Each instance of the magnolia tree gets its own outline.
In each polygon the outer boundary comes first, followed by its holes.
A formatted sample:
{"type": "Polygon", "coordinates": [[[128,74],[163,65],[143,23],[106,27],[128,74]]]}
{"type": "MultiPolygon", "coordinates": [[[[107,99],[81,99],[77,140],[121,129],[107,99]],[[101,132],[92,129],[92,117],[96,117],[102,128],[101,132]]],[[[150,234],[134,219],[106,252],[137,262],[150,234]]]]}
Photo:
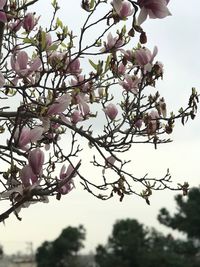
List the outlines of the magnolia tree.
{"type": "Polygon", "coordinates": [[[99,199],[106,200],[116,195],[122,200],[125,195],[137,195],[144,199],[149,205],[149,198],[153,191],[166,189],[181,190],[186,194],[188,187],[187,183],[171,186],[171,177],[168,172],[162,177],[157,178],[143,177],[136,177],[126,169],[130,162],[124,160],[124,153],[130,150],[133,144],[143,143],[153,144],[156,149],[158,144],[171,142],[168,135],[172,133],[175,121],[179,119],[184,123],[190,118],[194,119],[197,110],[198,94],[193,88],[187,107],[180,109],[177,113],[167,112],[165,100],[155,88],[157,80],[162,79],[163,75],[163,64],[156,60],[157,46],[152,52],[146,47],[147,36],[143,28],[143,22],[147,19],[161,19],[171,15],[168,6],[169,0],[115,0],[111,1],[103,0],[82,0],[80,7],[81,12],[85,13],[86,18],[80,30],[80,35],[76,36],[57,16],[59,8],[57,1],[53,0],[52,5],[52,18],[47,28],[43,28],[40,24],[41,17],[30,10],[38,0],[0,0],[0,42],[1,58],[0,67],[0,95],[1,99],[0,120],[1,143],[0,147],[1,175],[0,200],[5,201],[10,205],[0,214],[0,221],[4,221],[13,212],[20,220],[19,213],[20,209],[36,202],[48,202],[48,198],[52,196],[59,200],[64,195],[69,193],[79,181],[85,190],[99,199]],[[101,180],[91,179],[89,173],[84,172],[84,166],[81,161],[82,139],[87,142],[92,155],[91,168],[100,169],[101,180]],[[92,41],[90,31],[103,24],[104,25],[92,41]],[[102,5],[105,12],[100,18],[97,14],[102,5]],[[135,183],[140,184],[140,189],[135,190],[135,183]],[[62,144],[65,137],[65,146],[62,144]]]}

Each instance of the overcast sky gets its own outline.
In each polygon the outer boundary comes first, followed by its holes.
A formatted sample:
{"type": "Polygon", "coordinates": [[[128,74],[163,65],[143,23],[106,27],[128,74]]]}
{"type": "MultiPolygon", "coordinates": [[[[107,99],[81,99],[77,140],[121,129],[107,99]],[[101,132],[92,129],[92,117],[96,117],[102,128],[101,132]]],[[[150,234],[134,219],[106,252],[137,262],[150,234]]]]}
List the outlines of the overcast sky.
{"type": "MultiPolygon", "coordinates": [[[[62,229],[70,225],[75,227],[82,223],[86,228],[87,232],[86,251],[93,250],[97,244],[106,242],[108,236],[111,232],[112,226],[117,219],[128,218],[134,218],[148,226],[154,226],[162,231],[166,231],[164,227],[160,226],[157,222],[156,217],[160,208],[164,206],[173,211],[175,210],[174,195],[172,192],[167,192],[155,193],[151,200],[151,206],[147,206],[144,201],[133,196],[126,197],[121,204],[116,197],[107,202],[103,202],[92,197],[77,186],[77,189],[72,191],[69,195],[64,196],[61,201],[51,200],[49,204],[37,204],[21,212],[22,220],[20,223],[13,215],[8,219],[4,225],[0,223],[0,242],[4,247],[5,253],[12,253],[20,250],[24,251],[26,247],[26,242],[32,241],[35,249],[45,240],[53,240],[59,235],[62,229]]],[[[158,88],[168,103],[169,110],[173,109],[178,110],[179,107],[186,105],[192,87],[200,88],[200,62],[199,58],[200,36],[199,32],[200,18],[200,5],[199,0],[191,0],[184,5],[182,0],[171,0],[169,6],[172,16],[162,20],[147,20],[143,25],[148,35],[148,46],[151,50],[156,44],[159,49],[157,59],[163,62],[165,71],[164,78],[159,84],[158,88]]],[[[159,176],[164,175],[168,167],[169,168],[175,182],[181,182],[188,181],[192,187],[199,185],[199,161],[200,139],[200,120],[199,115],[196,120],[184,127],[180,125],[176,127],[172,137],[173,143],[160,146],[156,151],[150,146],[141,145],[135,148],[127,154],[127,158],[131,158],[133,162],[133,167],[136,174],[141,176],[148,172],[152,176],[159,176]]],[[[83,13],[80,9],[80,0],[69,1],[64,0],[59,1],[61,7],[60,16],[70,28],[74,28],[77,34],[83,20],[83,13]]],[[[48,19],[47,5],[45,4],[50,0],[40,1],[37,9],[43,17],[42,11],[44,10],[45,14],[44,21],[48,19]]],[[[83,158],[87,156],[88,151],[84,151],[83,158]]],[[[95,173],[91,173],[91,176],[95,177],[95,173]]],[[[87,171],[89,166],[85,166],[87,171]]]]}

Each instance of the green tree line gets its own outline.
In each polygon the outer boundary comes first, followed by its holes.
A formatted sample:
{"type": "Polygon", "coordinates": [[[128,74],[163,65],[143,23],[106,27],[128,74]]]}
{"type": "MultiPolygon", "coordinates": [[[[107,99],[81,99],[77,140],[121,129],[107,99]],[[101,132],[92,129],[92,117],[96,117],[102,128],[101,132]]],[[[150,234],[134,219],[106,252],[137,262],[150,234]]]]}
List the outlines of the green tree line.
{"type": "MultiPolygon", "coordinates": [[[[108,239],[106,244],[97,246],[94,257],[96,266],[101,267],[153,267],[157,266],[162,267],[200,267],[200,188],[192,188],[189,192],[187,197],[178,194],[175,198],[177,209],[176,213],[172,214],[164,207],[159,211],[158,218],[159,222],[169,228],[179,231],[184,234],[182,239],[176,238],[171,234],[165,235],[161,233],[156,229],[147,227],[134,219],[128,219],[118,220],[113,226],[112,232],[108,239]]],[[[46,241],[37,249],[36,260],[39,267],[89,267],[80,260],[79,253],[83,245],[87,233],[82,225],[77,227],[68,227],[64,229],[58,238],[51,242],[46,241]]]]}

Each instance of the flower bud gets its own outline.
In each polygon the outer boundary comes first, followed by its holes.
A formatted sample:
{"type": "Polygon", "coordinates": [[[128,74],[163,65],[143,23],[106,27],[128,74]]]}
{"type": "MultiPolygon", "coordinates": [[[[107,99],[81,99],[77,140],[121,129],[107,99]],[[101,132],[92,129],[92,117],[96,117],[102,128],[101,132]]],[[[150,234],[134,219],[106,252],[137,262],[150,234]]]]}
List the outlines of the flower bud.
{"type": "Polygon", "coordinates": [[[136,128],[140,129],[142,126],[142,122],[144,122],[140,119],[138,119],[134,124],[136,128]]]}
{"type": "Polygon", "coordinates": [[[147,43],[147,37],[145,32],[143,30],[142,33],[140,35],[140,43],[143,44],[147,43]]]}
{"type": "Polygon", "coordinates": [[[109,104],[108,104],[106,108],[104,110],[105,114],[112,120],[114,120],[116,117],[118,113],[118,111],[115,105],[111,103],[109,104]]]}
{"type": "Polygon", "coordinates": [[[34,13],[28,13],[25,17],[23,21],[23,28],[28,32],[32,31],[36,24],[35,17],[34,18],[34,13]]]}
{"type": "Polygon", "coordinates": [[[34,174],[39,175],[41,173],[43,164],[44,162],[44,152],[39,148],[37,148],[30,151],[28,158],[29,164],[34,174]]]}
{"type": "Polygon", "coordinates": [[[28,165],[27,165],[23,167],[20,173],[20,177],[23,185],[26,187],[30,186],[30,185],[35,183],[38,179],[38,177],[33,173],[32,168],[28,165]]]}

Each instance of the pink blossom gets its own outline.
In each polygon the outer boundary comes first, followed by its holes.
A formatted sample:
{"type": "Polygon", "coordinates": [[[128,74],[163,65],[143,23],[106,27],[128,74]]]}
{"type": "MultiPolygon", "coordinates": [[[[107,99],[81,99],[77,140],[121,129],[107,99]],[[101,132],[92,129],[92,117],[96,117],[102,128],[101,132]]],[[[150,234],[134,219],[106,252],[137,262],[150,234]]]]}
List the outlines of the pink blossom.
{"type": "Polygon", "coordinates": [[[137,64],[145,70],[145,72],[150,72],[152,69],[152,64],[154,59],[157,54],[158,50],[156,46],[155,46],[152,54],[149,49],[145,48],[141,48],[135,51],[135,55],[136,63],[137,64]]]}
{"type": "Polygon", "coordinates": [[[7,1],[8,0],[0,0],[0,9],[1,11],[4,7],[7,1]]]}
{"type": "Polygon", "coordinates": [[[129,91],[133,93],[133,94],[137,94],[138,92],[138,84],[140,83],[141,79],[140,79],[136,76],[135,75],[133,76],[126,74],[125,77],[124,81],[119,81],[119,84],[127,91],[129,91]]]}
{"type": "Polygon", "coordinates": [[[35,175],[39,175],[41,173],[44,162],[44,152],[39,148],[38,148],[31,150],[29,153],[28,160],[33,172],[35,175]]]}
{"type": "Polygon", "coordinates": [[[142,123],[143,123],[142,119],[138,119],[134,124],[136,128],[140,129],[142,127],[142,123]]]}
{"type": "Polygon", "coordinates": [[[133,9],[131,6],[130,2],[121,0],[113,0],[113,2],[112,3],[114,8],[116,12],[119,16],[119,17],[123,19],[127,18],[127,17],[132,15],[134,10],[133,9]]]}
{"type": "Polygon", "coordinates": [[[160,117],[159,116],[159,115],[157,110],[152,110],[149,114],[150,118],[154,120],[160,117]]]}
{"type": "Polygon", "coordinates": [[[90,111],[90,108],[88,104],[87,105],[87,100],[88,100],[86,96],[82,94],[78,94],[76,97],[77,102],[82,115],[84,117],[88,115],[89,115],[90,111]]]}
{"type": "Polygon", "coordinates": [[[28,187],[37,182],[38,178],[33,172],[31,167],[29,165],[25,165],[27,166],[24,166],[20,172],[20,176],[22,183],[25,187],[28,187]]]}
{"type": "Polygon", "coordinates": [[[158,120],[160,117],[157,110],[152,110],[148,115],[147,128],[147,132],[150,136],[151,135],[155,134],[157,129],[159,128],[159,122],[158,120]]]}
{"type": "Polygon", "coordinates": [[[66,66],[65,68],[68,73],[75,74],[80,74],[82,70],[80,67],[80,61],[78,58],[70,61],[66,60],[66,66]]]}
{"type": "Polygon", "coordinates": [[[62,121],[63,122],[67,125],[72,125],[72,124],[68,117],[66,116],[62,113],[63,114],[59,114],[59,117],[62,121]]]}
{"type": "Polygon", "coordinates": [[[105,107],[107,108],[103,109],[105,113],[110,119],[110,120],[114,120],[116,117],[118,113],[118,111],[115,105],[111,103],[110,103],[105,107]]]}
{"type": "Polygon", "coordinates": [[[113,37],[111,33],[109,33],[107,37],[107,42],[108,43],[104,42],[104,48],[101,49],[102,52],[108,52],[112,50],[115,50],[119,48],[124,44],[123,40],[118,37],[113,37]]]}
{"type": "Polygon", "coordinates": [[[76,174],[76,173],[71,177],[69,177],[73,174],[72,173],[74,170],[73,166],[70,164],[67,169],[67,170],[66,172],[66,167],[67,166],[63,165],[60,172],[60,179],[61,181],[65,179],[67,180],[65,184],[60,188],[59,188],[58,192],[64,195],[64,194],[68,194],[74,187],[75,189],[74,183],[72,178],[77,175],[76,174]],[[67,179],[68,177],[69,179],[69,180],[67,179]]]}
{"type": "Polygon", "coordinates": [[[48,54],[48,60],[50,64],[52,67],[56,67],[60,69],[61,69],[67,73],[73,74],[76,75],[80,74],[82,70],[80,67],[80,61],[78,58],[74,59],[69,59],[69,56],[65,53],[67,52],[60,52],[54,51],[48,54]]]}
{"type": "Polygon", "coordinates": [[[61,64],[63,58],[65,54],[61,52],[54,51],[49,53],[48,54],[48,61],[51,66],[54,67],[54,68],[59,66],[63,64],[61,64]]]}
{"type": "Polygon", "coordinates": [[[17,130],[15,132],[14,138],[17,143],[18,146],[22,149],[26,150],[28,148],[27,146],[30,142],[34,142],[38,141],[41,137],[43,133],[43,128],[41,127],[37,127],[37,126],[32,129],[25,127],[23,127],[20,131],[18,127],[17,130]]]}
{"type": "Polygon", "coordinates": [[[146,20],[147,16],[148,16],[153,19],[158,18],[160,19],[170,15],[172,15],[167,7],[169,0],[138,0],[137,2],[141,9],[138,19],[138,25],[140,25],[146,20]]]}
{"type": "Polygon", "coordinates": [[[1,9],[0,14],[0,21],[3,21],[1,22],[6,23],[7,22],[7,18],[6,14],[3,10],[4,7],[7,1],[8,0],[0,0],[0,11],[1,9]]]}
{"type": "Polygon", "coordinates": [[[121,50],[125,57],[125,59],[131,62],[133,62],[134,58],[134,54],[133,50],[126,50],[126,51],[122,49],[123,50],[121,50]]]}
{"type": "Polygon", "coordinates": [[[70,85],[74,87],[78,87],[82,92],[87,92],[89,88],[89,83],[87,82],[85,82],[85,77],[82,75],[78,75],[73,79],[71,79],[70,84],[70,85]]]}
{"type": "Polygon", "coordinates": [[[41,139],[41,137],[44,131],[44,128],[40,126],[38,126],[34,127],[34,128],[30,130],[29,137],[31,142],[36,142],[41,139]]]}
{"type": "Polygon", "coordinates": [[[49,47],[52,43],[52,38],[50,33],[47,33],[45,37],[46,37],[46,47],[49,47]]]}
{"type": "Polygon", "coordinates": [[[80,111],[76,110],[72,113],[71,118],[72,123],[76,124],[77,123],[83,120],[83,117],[80,111]]]}
{"type": "Polygon", "coordinates": [[[36,71],[38,71],[41,65],[41,61],[39,57],[37,57],[33,60],[29,61],[28,56],[28,54],[24,51],[19,51],[17,54],[17,56],[13,55],[11,58],[11,64],[12,68],[19,76],[20,77],[27,77],[31,78],[30,75],[36,71]]]}
{"type": "Polygon", "coordinates": [[[17,19],[13,22],[9,23],[9,27],[12,31],[16,32],[19,31],[22,25],[22,22],[18,19],[17,19]]]}
{"type": "Polygon", "coordinates": [[[55,101],[49,108],[47,112],[47,115],[55,115],[63,112],[67,109],[71,102],[71,96],[67,93],[63,95],[57,99],[55,101]]]}
{"type": "Polygon", "coordinates": [[[23,28],[28,32],[32,31],[35,26],[37,23],[38,19],[35,18],[34,13],[28,13],[25,17],[23,21],[23,28]]]}
{"type": "Polygon", "coordinates": [[[122,63],[120,63],[118,67],[118,74],[123,75],[124,74],[126,70],[126,66],[122,63]]]}

